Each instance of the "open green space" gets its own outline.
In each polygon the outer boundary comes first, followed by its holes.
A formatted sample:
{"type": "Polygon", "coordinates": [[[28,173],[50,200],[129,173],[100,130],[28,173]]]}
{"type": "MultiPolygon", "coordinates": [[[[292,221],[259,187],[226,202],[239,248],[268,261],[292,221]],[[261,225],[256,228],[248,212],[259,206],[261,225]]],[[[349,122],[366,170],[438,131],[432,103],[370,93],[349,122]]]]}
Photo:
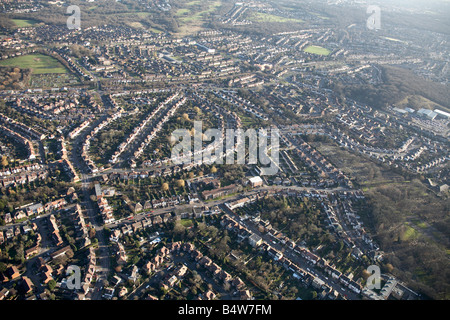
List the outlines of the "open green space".
{"type": "Polygon", "coordinates": [[[313,45],[311,45],[304,49],[305,52],[314,54],[327,56],[328,55],[332,52],[331,51],[325,48],[319,46],[313,45]]]}
{"type": "Polygon", "coordinates": [[[24,19],[11,19],[17,27],[21,27],[19,28],[25,27],[29,27],[34,25],[38,23],[38,22],[34,20],[24,19]]]}
{"type": "Polygon", "coordinates": [[[304,22],[303,20],[296,18],[290,18],[278,16],[276,15],[259,12],[255,12],[250,18],[251,21],[256,22],[268,22],[289,23],[300,23],[304,22]]]}
{"type": "Polygon", "coordinates": [[[194,5],[198,4],[194,1],[186,4],[191,8],[182,8],[177,10],[176,15],[179,16],[184,16],[180,18],[180,20],[185,23],[196,22],[202,21],[205,16],[213,12],[221,5],[221,1],[212,1],[205,3],[200,11],[196,12],[194,10],[194,5]]]}
{"type": "Polygon", "coordinates": [[[419,234],[418,231],[411,227],[406,225],[403,231],[400,235],[400,239],[403,241],[413,240],[413,239],[417,238],[419,234]]]}
{"type": "Polygon", "coordinates": [[[32,69],[32,74],[36,75],[37,74],[62,73],[67,73],[68,71],[61,63],[52,57],[46,55],[40,54],[29,54],[31,55],[26,55],[12,58],[0,61],[0,66],[13,66],[18,67],[24,69],[32,69]]]}
{"type": "Polygon", "coordinates": [[[193,222],[192,219],[182,219],[181,221],[180,219],[180,224],[184,226],[186,228],[192,227],[193,226],[193,222]]]}

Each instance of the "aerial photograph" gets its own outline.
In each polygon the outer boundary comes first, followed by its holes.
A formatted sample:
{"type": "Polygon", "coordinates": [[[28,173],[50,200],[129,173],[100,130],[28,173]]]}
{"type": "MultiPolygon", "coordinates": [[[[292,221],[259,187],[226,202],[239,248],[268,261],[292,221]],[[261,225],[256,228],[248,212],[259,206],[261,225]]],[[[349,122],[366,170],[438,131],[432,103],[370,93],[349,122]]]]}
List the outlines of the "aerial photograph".
{"type": "Polygon", "coordinates": [[[282,304],[296,309],[310,301],[369,300],[450,300],[450,0],[0,0],[0,301],[48,300],[53,305],[75,300],[115,301],[156,300],[146,305],[164,306],[172,316],[222,317],[282,315],[282,304]]]}

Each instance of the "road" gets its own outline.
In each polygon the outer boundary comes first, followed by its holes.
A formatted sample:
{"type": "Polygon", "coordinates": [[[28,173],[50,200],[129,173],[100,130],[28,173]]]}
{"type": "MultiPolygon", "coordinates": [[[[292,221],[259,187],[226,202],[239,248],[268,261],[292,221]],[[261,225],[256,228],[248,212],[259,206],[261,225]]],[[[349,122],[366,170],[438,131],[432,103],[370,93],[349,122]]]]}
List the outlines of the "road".
{"type": "MultiPolygon", "coordinates": [[[[291,249],[274,240],[270,235],[260,232],[258,226],[250,220],[246,220],[244,223],[247,228],[252,232],[256,234],[262,238],[266,243],[270,244],[270,246],[283,253],[283,255],[303,269],[316,276],[317,276],[332,288],[348,299],[353,300],[358,300],[361,298],[356,294],[348,289],[344,288],[341,284],[328,277],[328,275],[324,273],[318,268],[308,261],[296,253],[291,249]]],[[[229,214],[240,220],[240,217],[223,205],[222,209],[229,214]]]]}
{"type": "Polygon", "coordinates": [[[97,280],[95,284],[94,289],[90,298],[93,300],[101,300],[101,289],[103,285],[103,280],[107,280],[111,268],[110,263],[110,255],[107,236],[106,237],[102,220],[98,211],[90,198],[90,187],[91,183],[89,177],[83,173],[82,178],[82,186],[83,198],[82,207],[86,208],[86,214],[88,218],[89,224],[91,227],[95,228],[96,234],[98,241],[98,249],[96,253],[97,264],[96,269],[97,280]]]}

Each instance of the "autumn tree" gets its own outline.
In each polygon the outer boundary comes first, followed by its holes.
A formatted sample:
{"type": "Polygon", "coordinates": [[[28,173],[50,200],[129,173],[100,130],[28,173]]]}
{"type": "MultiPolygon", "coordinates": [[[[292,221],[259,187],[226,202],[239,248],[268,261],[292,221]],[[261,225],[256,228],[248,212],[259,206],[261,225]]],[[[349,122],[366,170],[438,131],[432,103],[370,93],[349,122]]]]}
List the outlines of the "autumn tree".
{"type": "Polygon", "coordinates": [[[176,186],[180,188],[183,188],[185,185],[185,181],[182,179],[180,179],[176,181],[176,186]]]}

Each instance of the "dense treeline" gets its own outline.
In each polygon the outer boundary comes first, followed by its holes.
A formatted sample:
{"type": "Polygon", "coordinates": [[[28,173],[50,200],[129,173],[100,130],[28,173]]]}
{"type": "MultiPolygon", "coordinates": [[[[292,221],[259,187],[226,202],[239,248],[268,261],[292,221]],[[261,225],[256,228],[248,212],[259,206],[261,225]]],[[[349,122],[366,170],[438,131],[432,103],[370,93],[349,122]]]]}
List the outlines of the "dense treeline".
{"type": "Polygon", "coordinates": [[[445,252],[450,242],[448,235],[450,224],[448,217],[450,210],[448,202],[424,191],[424,187],[418,179],[412,182],[378,187],[370,190],[368,194],[371,204],[371,211],[370,216],[373,221],[377,240],[387,255],[387,259],[394,267],[394,273],[402,279],[407,280],[413,289],[420,291],[435,299],[448,299],[449,285],[449,262],[445,252]]]}
{"type": "Polygon", "coordinates": [[[412,71],[398,67],[386,66],[381,67],[383,75],[383,83],[379,85],[364,84],[366,85],[343,86],[340,84],[334,84],[333,87],[336,93],[342,97],[347,97],[376,108],[383,108],[395,104],[409,96],[416,95],[420,95],[430,100],[443,106],[447,106],[450,99],[450,89],[449,85],[438,84],[415,75],[412,71]]]}

